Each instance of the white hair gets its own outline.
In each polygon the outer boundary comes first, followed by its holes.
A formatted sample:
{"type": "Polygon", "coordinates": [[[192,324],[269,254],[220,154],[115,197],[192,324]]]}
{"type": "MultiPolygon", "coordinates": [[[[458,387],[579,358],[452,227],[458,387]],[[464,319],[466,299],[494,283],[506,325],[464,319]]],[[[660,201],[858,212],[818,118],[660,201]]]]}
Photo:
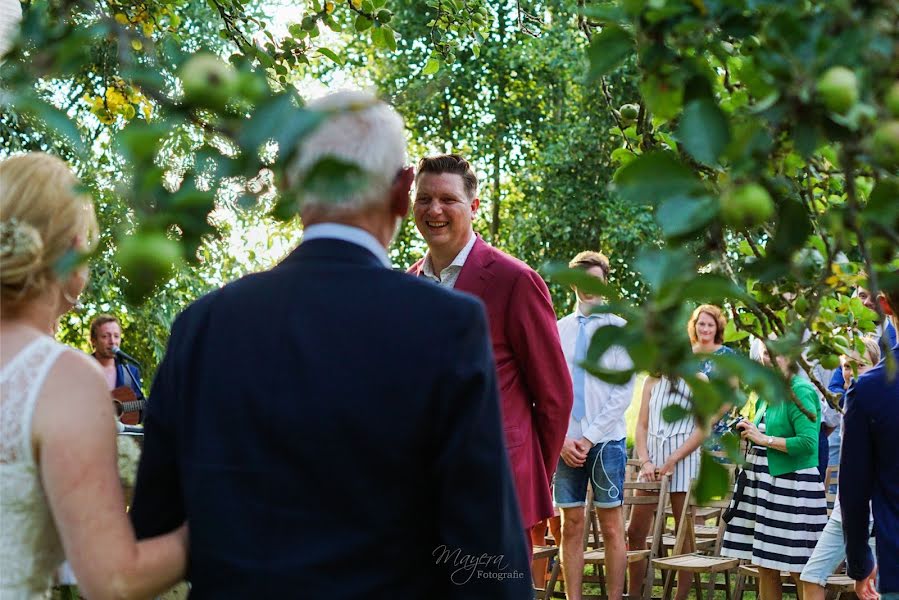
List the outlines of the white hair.
{"type": "MultiPolygon", "coordinates": [[[[0,0],[0,57],[6,53],[11,47],[18,33],[22,16],[21,4],[19,0],[0,0]]],[[[0,58],[1,63],[3,58],[0,58]]]]}
{"type": "Polygon", "coordinates": [[[359,166],[367,179],[363,188],[343,197],[322,197],[310,191],[302,192],[302,206],[313,205],[345,211],[383,202],[397,174],[406,162],[406,145],[403,120],[393,108],[370,93],[359,91],[342,91],[325,96],[307,104],[307,109],[328,112],[323,123],[298,144],[296,156],[287,167],[286,174],[291,186],[300,186],[311,168],[324,158],[329,156],[359,166]]]}

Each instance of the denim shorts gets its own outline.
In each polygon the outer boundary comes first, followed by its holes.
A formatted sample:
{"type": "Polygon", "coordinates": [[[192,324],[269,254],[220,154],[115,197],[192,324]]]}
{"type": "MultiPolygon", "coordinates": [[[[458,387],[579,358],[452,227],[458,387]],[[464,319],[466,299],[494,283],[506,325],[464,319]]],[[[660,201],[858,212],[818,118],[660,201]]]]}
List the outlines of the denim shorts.
{"type": "Polygon", "coordinates": [[[583,466],[576,468],[569,467],[560,459],[554,476],[553,495],[554,505],[560,508],[583,507],[586,503],[588,479],[592,484],[594,499],[593,505],[598,508],[613,508],[622,505],[623,492],[626,464],[626,443],[624,439],[598,443],[592,447],[583,466]]]}
{"type": "MultiPolygon", "coordinates": [[[[841,521],[831,518],[824,528],[811,556],[801,572],[800,581],[816,584],[822,587],[826,587],[827,578],[834,573],[836,569],[846,558],[843,529],[841,521]]],[[[874,536],[868,540],[873,553],[875,548],[874,536]]]]}

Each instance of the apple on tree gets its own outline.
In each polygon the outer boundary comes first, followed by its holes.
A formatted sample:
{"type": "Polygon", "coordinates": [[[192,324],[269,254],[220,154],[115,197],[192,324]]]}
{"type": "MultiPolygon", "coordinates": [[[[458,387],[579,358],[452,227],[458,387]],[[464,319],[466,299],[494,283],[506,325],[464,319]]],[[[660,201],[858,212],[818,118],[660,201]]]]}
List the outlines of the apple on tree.
{"type": "Polygon", "coordinates": [[[754,226],[762,223],[769,219],[774,213],[774,203],[768,191],[762,186],[756,183],[750,183],[727,189],[720,199],[720,214],[726,224],[737,228],[754,226]]]}

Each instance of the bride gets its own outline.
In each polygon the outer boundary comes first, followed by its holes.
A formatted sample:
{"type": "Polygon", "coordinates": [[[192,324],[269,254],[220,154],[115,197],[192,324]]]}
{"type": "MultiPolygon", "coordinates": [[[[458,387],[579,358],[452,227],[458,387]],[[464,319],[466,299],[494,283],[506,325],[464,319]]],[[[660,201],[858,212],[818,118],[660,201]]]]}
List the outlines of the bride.
{"type": "Polygon", "coordinates": [[[116,465],[116,435],[113,407],[103,375],[92,358],[56,342],[50,334],[57,319],[71,309],[87,281],[86,265],[59,275],[59,266],[74,255],[87,252],[96,240],[97,226],[91,202],[75,190],[79,183],[65,163],[44,153],[31,153],[0,161],[0,338],[0,536],[0,599],[40,597],[48,592],[55,570],[66,556],[75,571],[82,593],[90,598],[149,597],[166,589],[183,578],[186,563],[187,525],[168,534],[138,542],[124,509],[124,500],[116,465]]]}

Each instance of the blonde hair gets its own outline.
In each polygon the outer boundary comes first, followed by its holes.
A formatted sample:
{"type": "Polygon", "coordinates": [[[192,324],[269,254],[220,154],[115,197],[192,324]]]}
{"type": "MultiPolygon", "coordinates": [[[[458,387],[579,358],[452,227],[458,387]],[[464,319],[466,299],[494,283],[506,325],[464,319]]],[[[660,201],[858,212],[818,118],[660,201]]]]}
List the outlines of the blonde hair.
{"type": "Polygon", "coordinates": [[[72,249],[76,239],[83,238],[88,249],[96,242],[98,226],[90,198],[78,191],[79,182],[64,161],[39,151],[0,160],[0,292],[0,300],[4,306],[19,304],[42,294],[57,277],[56,269],[61,259],[72,249]]]}
{"type": "Polygon", "coordinates": [[[863,356],[854,349],[847,355],[841,355],[841,358],[845,357],[846,361],[851,360],[863,365],[874,366],[880,362],[881,356],[881,351],[879,343],[877,339],[870,335],[866,335],[861,338],[865,348],[865,355],[863,356]]]}
{"type": "Polygon", "coordinates": [[[716,321],[717,327],[714,341],[717,344],[723,344],[724,332],[727,322],[725,317],[721,308],[717,306],[709,304],[704,304],[697,307],[693,312],[688,322],[687,328],[689,337],[692,344],[698,343],[698,336],[696,332],[696,325],[701,314],[705,313],[716,321]]]}

